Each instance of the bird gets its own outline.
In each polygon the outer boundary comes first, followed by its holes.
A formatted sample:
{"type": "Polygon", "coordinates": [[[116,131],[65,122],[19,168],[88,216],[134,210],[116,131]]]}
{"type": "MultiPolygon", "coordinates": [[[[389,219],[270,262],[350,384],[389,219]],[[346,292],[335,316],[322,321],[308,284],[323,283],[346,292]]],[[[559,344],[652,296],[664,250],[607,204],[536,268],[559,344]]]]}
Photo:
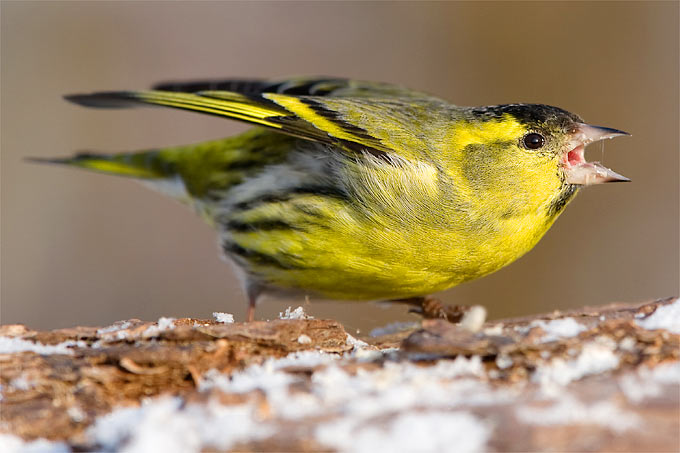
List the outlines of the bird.
{"type": "Polygon", "coordinates": [[[247,321],[254,321],[256,303],[265,295],[300,295],[358,301],[426,301],[431,294],[487,275],[511,263],[533,248],[583,186],[630,180],[583,155],[589,143],[629,134],[620,130],[587,124],[577,115],[549,105],[520,103],[475,107],[457,106],[430,94],[387,83],[331,77],[296,77],[280,79],[225,79],[163,82],[143,91],[107,91],[69,95],[65,99],[81,106],[100,108],[163,106],[238,120],[255,126],[236,136],[189,145],[121,153],[81,152],[66,158],[40,158],[36,160],[133,178],[192,207],[201,217],[216,229],[222,254],[234,266],[248,300],[247,321]]]}

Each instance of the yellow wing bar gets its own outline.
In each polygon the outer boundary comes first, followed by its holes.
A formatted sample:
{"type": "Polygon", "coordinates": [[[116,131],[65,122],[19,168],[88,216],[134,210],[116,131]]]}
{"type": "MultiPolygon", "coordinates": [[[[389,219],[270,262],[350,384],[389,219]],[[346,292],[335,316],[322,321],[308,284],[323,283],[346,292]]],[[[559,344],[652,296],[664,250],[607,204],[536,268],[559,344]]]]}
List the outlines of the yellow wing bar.
{"type": "Polygon", "coordinates": [[[227,117],[275,129],[283,133],[309,140],[335,145],[353,151],[367,151],[376,155],[382,155],[392,150],[362,128],[348,122],[322,102],[322,98],[310,96],[294,96],[270,93],[247,95],[226,91],[206,91],[190,93],[148,90],[145,91],[105,92],[65,96],[69,100],[83,106],[105,108],[121,108],[148,104],[165,106],[221,116],[227,117]]]}

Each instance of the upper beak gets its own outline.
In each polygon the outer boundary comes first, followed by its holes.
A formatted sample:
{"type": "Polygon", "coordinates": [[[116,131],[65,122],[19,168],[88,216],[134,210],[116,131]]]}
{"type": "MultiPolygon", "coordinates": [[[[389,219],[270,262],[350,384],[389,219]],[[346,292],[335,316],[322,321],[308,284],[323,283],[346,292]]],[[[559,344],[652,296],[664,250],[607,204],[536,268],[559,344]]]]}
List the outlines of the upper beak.
{"type": "Polygon", "coordinates": [[[587,145],[593,142],[631,134],[615,129],[579,123],[576,127],[569,143],[569,151],[564,155],[563,162],[567,177],[566,179],[567,183],[585,186],[610,182],[626,182],[631,180],[596,162],[587,162],[584,157],[584,150],[587,145]]]}

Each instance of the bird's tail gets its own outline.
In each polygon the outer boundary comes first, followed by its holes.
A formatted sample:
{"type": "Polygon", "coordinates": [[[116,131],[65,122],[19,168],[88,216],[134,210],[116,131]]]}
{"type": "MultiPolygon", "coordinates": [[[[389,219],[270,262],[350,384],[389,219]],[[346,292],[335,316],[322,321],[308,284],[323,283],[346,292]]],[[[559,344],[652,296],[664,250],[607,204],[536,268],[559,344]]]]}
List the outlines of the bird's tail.
{"type": "Polygon", "coordinates": [[[240,183],[249,176],[258,173],[265,165],[281,163],[292,148],[292,137],[269,132],[257,127],[237,136],[190,145],[126,153],[103,154],[87,152],[79,153],[71,157],[59,158],[32,158],[27,160],[36,162],[65,165],[82,168],[98,172],[134,178],[154,189],[186,203],[198,202],[195,207],[202,209],[211,205],[233,186],[240,183]]]}
{"type": "Polygon", "coordinates": [[[87,152],[81,152],[73,156],[61,158],[29,158],[26,160],[34,162],[64,165],[82,168],[103,173],[149,180],[170,178],[176,174],[176,163],[163,158],[157,149],[139,152],[106,154],[87,152]]]}

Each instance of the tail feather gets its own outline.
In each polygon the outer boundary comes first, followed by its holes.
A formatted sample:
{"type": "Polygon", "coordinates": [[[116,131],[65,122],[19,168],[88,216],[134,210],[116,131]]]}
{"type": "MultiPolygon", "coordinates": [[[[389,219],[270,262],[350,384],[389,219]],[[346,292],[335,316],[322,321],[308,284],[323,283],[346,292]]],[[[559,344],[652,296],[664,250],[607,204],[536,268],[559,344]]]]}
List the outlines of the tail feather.
{"type": "Polygon", "coordinates": [[[28,158],[27,160],[33,162],[65,165],[77,167],[108,174],[144,179],[155,179],[171,177],[175,170],[169,165],[165,164],[159,159],[157,151],[144,151],[136,153],[98,154],[90,152],[81,152],[71,157],[59,158],[28,158]]]}
{"type": "Polygon", "coordinates": [[[247,176],[257,173],[265,166],[282,162],[290,151],[294,149],[294,139],[287,136],[269,132],[263,129],[255,128],[236,136],[190,145],[126,153],[101,154],[89,152],[81,152],[72,157],[56,158],[29,158],[28,161],[77,167],[97,172],[140,179],[148,185],[175,197],[180,198],[166,191],[167,183],[181,182],[189,196],[196,199],[211,199],[243,181],[247,176]]]}
{"type": "Polygon", "coordinates": [[[122,91],[105,91],[88,94],[80,94],[64,95],[64,99],[79,105],[94,108],[126,108],[138,106],[148,106],[151,105],[139,99],[134,92],[122,91]]]}

